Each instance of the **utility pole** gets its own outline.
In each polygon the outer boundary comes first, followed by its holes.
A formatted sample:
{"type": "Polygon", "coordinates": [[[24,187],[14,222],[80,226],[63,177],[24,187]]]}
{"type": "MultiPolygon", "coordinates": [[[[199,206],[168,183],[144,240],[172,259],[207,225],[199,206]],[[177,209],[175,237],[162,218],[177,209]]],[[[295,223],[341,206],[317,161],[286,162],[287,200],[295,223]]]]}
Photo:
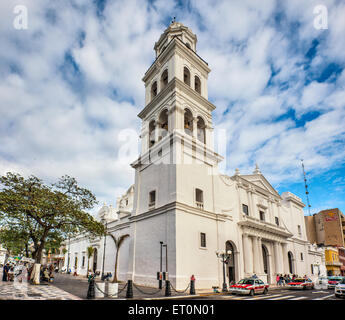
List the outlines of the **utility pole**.
{"type": "Polygon", "coordinates": [[[311,204],[310,206],[309,200],[309,196],[307,195],[309,195],[307,182],[305,170],[304,166],[303,159],[301,159],[302,167],[304,178],[305,190],[307,201],[308,208],[308,212],[309,216],[311,215],[310,212],[311,204]]]}

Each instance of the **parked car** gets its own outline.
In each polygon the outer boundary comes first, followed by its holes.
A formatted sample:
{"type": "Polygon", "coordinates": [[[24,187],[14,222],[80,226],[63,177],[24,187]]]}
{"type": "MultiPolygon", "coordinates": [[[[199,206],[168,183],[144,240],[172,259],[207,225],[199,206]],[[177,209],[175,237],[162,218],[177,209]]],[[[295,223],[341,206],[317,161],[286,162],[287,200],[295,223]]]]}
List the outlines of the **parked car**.
{"type": "Polygon", "coordinates": [[[343,277],[343,278],[335,287],[335,296],[338,297],[344,297],[345,295],[345,277],[343,277]]]}
{"type": "Polygon", "coordinates": [[[328,279],[328,284],[327,288],[330,289],[334,289],[337,284],[343,280],[343,277],[341,276],[329,276],[328,279]]]}
{"type": "Polygon", "coordinates": [[[312,280],[308,278],[306,279],[302,278],[298,278],[296,279],[295,279],[291,282],[287,284],[287,288],[292,289],[304,289],[302,290],[310,289],[314,289],[314,284],[312,280]]]}
{"type": "Polygon", "coordinates": [[[260,293],[267,294],[268,292],[269,284],[265,283],[261,280],[256,278],[246,278],[239,281],[239,282],[235,284],[230,286],[230,290],[229,291],[233,294],[248,294],[252,296],[255,294],[260,293]]]}

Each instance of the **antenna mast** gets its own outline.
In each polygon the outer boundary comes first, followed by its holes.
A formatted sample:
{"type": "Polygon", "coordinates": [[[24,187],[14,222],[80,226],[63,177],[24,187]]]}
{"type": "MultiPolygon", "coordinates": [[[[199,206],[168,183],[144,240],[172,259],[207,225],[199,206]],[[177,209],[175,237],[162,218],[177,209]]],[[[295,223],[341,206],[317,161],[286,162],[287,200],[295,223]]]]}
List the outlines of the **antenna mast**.
{"type": "Polygon", "coordinates": [[[308,194],[309,195],[307,182],[305,170],[303,162],[303,159],[301,159],[303,172],[304,178],[305,189],[306,191],[305,190],[307,201],[308,209],[309,217],[310,215],[310,208],[311,206],[309,202],[309,198],[308,194]]]}

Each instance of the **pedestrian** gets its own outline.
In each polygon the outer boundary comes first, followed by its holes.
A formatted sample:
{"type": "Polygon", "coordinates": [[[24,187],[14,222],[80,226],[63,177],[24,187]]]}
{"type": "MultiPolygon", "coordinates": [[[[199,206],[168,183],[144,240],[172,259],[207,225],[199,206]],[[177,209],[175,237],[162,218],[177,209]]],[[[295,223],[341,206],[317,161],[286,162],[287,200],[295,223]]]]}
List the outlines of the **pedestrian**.
{"type": "Polygon", "coordinates": [[[254,273],[255,274],[251,277],[257,279],[258,278],[256,274],[254,273]]]}
{"type": "Polygon", "coordinates": [[[304,279],[308,279],[307,275],[304,275],[304,279]]]}
{"type": "Polygon", "coordinates": [[[2,281],[6,281],[7,283],[8,279],[8,273],[9,269],[9,265],[8,262],[5,266],[4,264],[3,270],[3,274],[2,281]]]}
{"type": "Polygon", "coordinates": [[[278,287],[280,283],[280,277],[278,273],[276,277],[276,283],[278,287]]]}
{"type": "Polygon", "coordinates": [[[8,272],[8,280],[10,281],[14,281],[14,268],[15,267],[11,266],[8,272]]]}
{"type": "Polygon", "coordinates": [[[287,281],[287,283],[290,283],[292,279],[291,280],[290,274],[288,274],[287,281]]]}

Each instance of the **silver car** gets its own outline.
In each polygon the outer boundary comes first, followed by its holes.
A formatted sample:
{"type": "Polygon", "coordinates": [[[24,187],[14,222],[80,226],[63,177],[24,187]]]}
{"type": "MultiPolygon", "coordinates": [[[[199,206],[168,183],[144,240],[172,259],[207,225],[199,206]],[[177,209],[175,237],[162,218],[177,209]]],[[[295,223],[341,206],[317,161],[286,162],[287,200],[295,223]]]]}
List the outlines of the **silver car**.
{"type": "Polygon", "coordinates": [[[335,296],[338,297],[344,297],[345,295],[345,278],[343,278],[335,287],[335,296]]]}

